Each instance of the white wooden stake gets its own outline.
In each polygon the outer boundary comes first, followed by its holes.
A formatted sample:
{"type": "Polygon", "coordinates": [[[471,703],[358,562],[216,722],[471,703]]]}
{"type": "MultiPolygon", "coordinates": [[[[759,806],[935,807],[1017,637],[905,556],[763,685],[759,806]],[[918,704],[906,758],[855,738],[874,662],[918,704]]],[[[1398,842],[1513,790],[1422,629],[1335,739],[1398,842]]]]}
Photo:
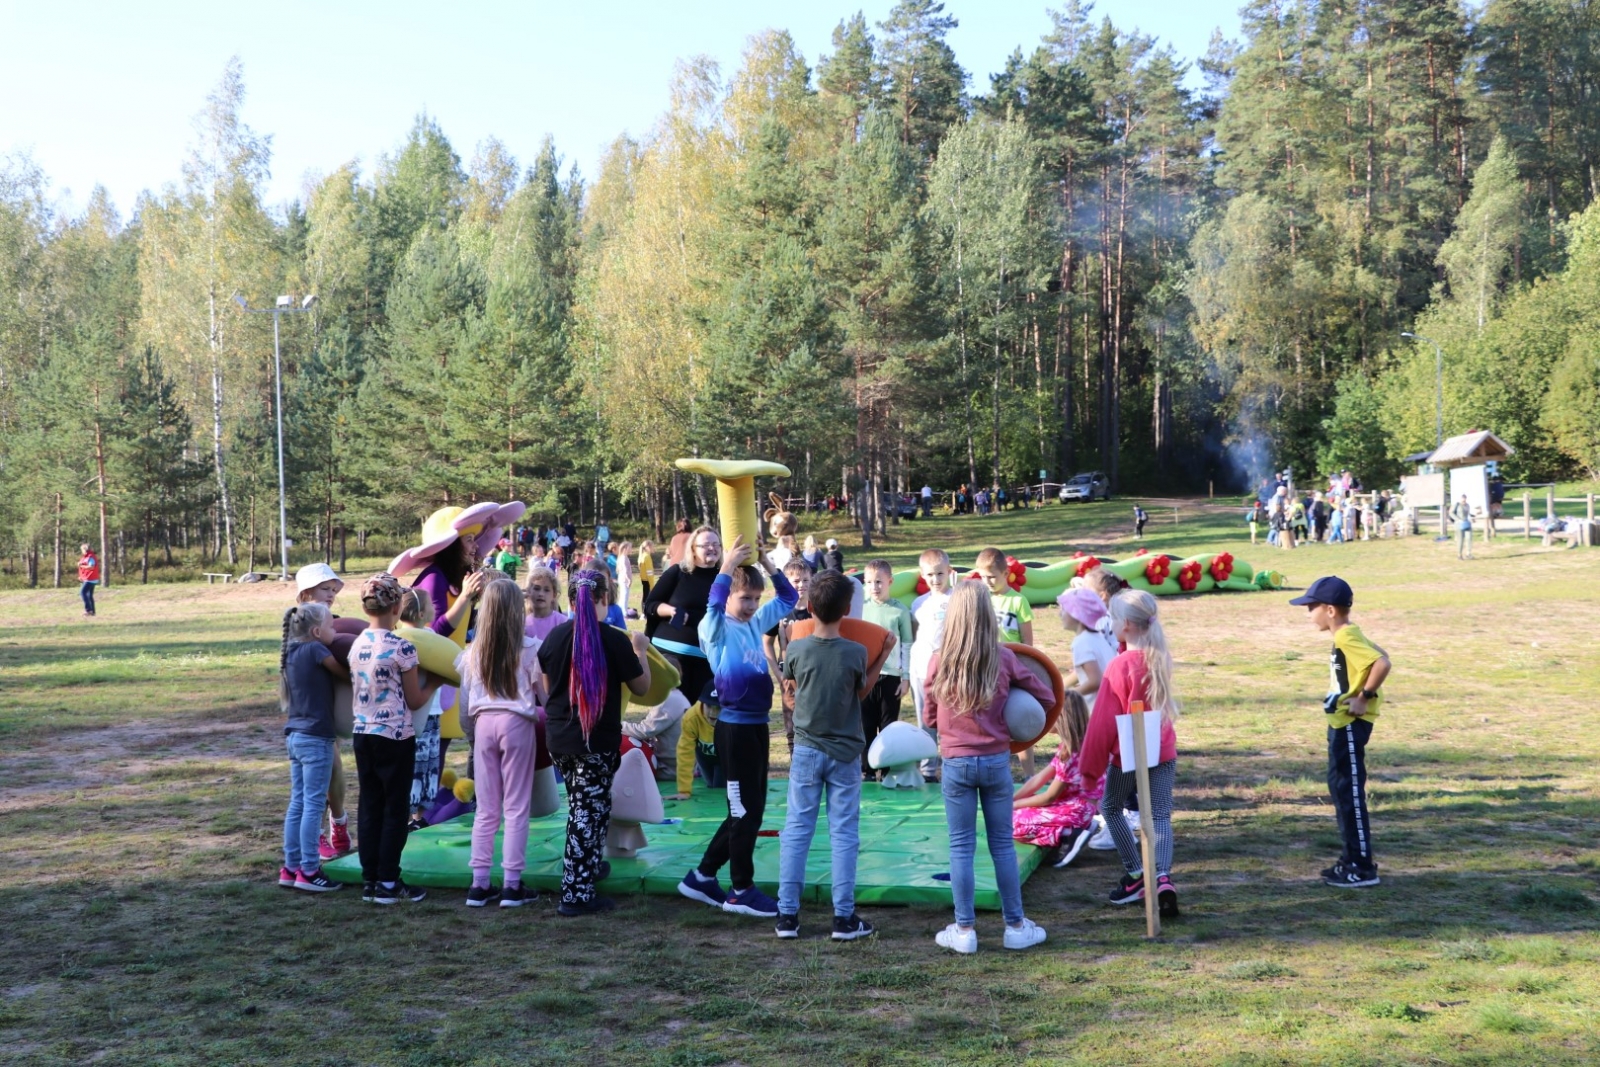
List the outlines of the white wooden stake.
{"type": "Polygon", "coordinates": [[[1139,801],[1139,815],[1144,887],[1144,900],[1147,925],[1147,938],[1154,939],[1160,936],[1160,920],[1157,902],[1155,856],[1155,838],[1152,815],[1152,806],[1146,745],[1146,716],[1160,713],[1147,711],[1143,701],[1133,701],[1130,706],[1131,721],[1135,753],[1136,784],[1139,801]]]}

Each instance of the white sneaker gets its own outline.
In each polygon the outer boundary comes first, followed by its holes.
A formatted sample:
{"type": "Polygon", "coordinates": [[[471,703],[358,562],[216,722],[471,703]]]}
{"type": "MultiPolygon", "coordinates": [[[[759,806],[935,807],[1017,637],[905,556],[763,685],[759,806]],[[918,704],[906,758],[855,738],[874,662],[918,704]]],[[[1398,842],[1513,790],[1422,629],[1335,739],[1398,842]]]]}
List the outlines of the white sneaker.
{"type": "Polygon", "coordinates": [[[1005,949],[1022,950],[1044,942],[1047,936],[1046,931],[1031,920],[1024,918],[1020,927],[1006,926],[1003,943],[1005,949]]]}
{"type": "Polygon", "coordinates": [[[1115,850],[1115,844],[1104,818],[1097,814],[1094,818],[1097,829],[1086,846],[1091,850],[1106,851],[1115,850]]]}
{"type": "MultiPolygon", "coordinates": [[[[952,923],[936,935],[936,944],[960,954],[975,954],[978,947],[977,937],[975,929],[962,930],[957,924],[952,923]]],[[[1009,943],[1010,934],[1008,930],[1007,937],[1009,943]]]]}

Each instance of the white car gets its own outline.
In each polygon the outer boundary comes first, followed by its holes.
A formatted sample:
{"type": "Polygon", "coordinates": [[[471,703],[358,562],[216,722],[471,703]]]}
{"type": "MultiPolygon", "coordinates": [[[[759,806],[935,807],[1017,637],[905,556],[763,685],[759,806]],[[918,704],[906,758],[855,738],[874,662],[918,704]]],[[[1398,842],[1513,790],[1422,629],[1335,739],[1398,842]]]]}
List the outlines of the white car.
{"type": "Polygon", "coordinates": [[[1063,485],[1058,496],[1062,503],[1079,502],[1091,502],[1095,500],[1111,500],[1109,481],[1104,472],[1095,471],[1076,474],[1063,485]]]}

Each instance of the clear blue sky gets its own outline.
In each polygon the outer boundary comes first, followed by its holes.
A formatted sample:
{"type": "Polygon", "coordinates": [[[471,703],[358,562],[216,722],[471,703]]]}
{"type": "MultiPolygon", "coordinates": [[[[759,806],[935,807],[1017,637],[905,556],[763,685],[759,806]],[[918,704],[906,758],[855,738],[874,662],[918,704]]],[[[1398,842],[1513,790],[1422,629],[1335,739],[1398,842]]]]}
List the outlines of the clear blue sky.
{"type": "MultiPolygon", "coordinates": [[[[230,55],[242,57],[248,94],[243,117],[256,132],[272,136],[272,175],[266,198],[275,206],[301,195],[307,179],[356,158],[368,174],[377,157],[394,149],[421,110],[434,115],[464,161],[484,138],[496,135],[525,164],[548,132],[564,158],[592,178],[602,148],[623,131],[643,135],[664,108],[675,59],[706,53],[732,72],[749,35],[770,28],[788,29],[810,64],[828,50],[834,25],[860,8],[872,24],[885,17],[894,0],[785,3],[727,0],[453,3],[359,0],[235,5],[148,0],[138,4],[8,3],[0,50],[0,155],[26,150],[43,169],[68,210],[80,206],[95,183],[105,184],[125,213],[140,191],[178,179],[193,120],[230,55]]],[[[1050,27],[1045,0],[946,0],[946,11],[962,21],[949,40],[978,91],[1017,44],[1029,50],[1050,27]]],[[[1189,61],[1203,54],[1213,28],[1237,36],[1236,1],[1101,0],[1092,14],[1156,36],[1189,61]]]]}

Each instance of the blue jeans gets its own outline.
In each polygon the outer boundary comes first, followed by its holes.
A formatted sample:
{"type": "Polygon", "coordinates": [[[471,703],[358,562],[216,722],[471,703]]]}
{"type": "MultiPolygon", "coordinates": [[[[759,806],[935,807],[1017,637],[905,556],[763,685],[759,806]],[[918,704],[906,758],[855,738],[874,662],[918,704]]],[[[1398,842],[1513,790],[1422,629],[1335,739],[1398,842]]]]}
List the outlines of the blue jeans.
{"type": "Polygon", "coordinates": [[[86,581],[81,584],[80,595],[86,615],[95,615],[95,603],[94,598],[96,582],[92,581],[86,581]]]}
{"type": "Polygon", "coordinates": [[[1008,752],[984,756],[945,758],[942,762],[942,789],[950,836],[950,876],[956,923],[967,928],[975,924],[975,883],[976,815],[981,802],[988,850],[995,869],[1004,920],[1009,925],[1018,925],[1023,919],[1021,887],[1012,832],[1013,790],[1008,752]]]}
{"type": "Polygon", "coordinates": [[[286,736],[291,778],[291,796],[284,822],[284,867],[311,875],[320,870],[321,861],[318,849],[322,813],[325,807],[335,756],[335,740],[295,731],[286,736]]]}
{"type": "Polygon", "coordinates": [[[780,837],[779,911],[786,914],[798,913],[805,879],[805,868],[824,792],[827,798],[827,826],[832,845],[831,881],[834,915],[845,918],[855,913],[854,892],[859,842],[859,822],[862,775],[858,759],[835,760],[819,750],[800,744],[794,751],[791,762],[786,821],[780,837]]]}

